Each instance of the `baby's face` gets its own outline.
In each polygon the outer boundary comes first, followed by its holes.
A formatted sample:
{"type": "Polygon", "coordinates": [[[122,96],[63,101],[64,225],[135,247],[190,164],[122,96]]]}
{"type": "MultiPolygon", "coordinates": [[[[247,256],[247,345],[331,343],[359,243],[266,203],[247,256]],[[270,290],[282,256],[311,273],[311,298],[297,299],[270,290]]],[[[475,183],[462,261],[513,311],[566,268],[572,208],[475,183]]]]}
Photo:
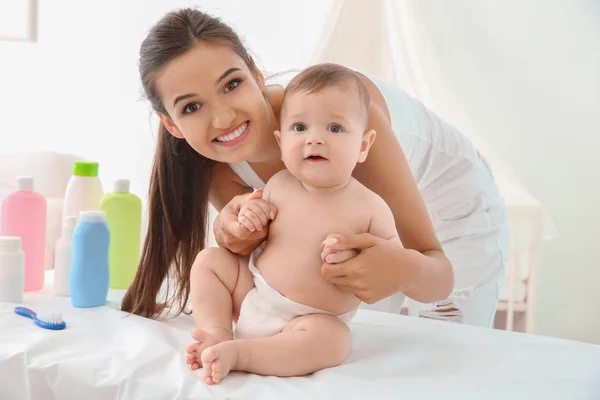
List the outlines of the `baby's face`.
{"type": "Polygon", "coordinates": [[[357,91],[350,84],[345,87],[332,86],[315,93],[299,92],[287,96],[281,116],[281,130],[279,139],[282,153],[282,159],[288,170],[305,184],[322,188],[335,186],[347,182],[359,160],[362,145],[368,147],[368,141],[365,137],[368,115],[357,91]]]}

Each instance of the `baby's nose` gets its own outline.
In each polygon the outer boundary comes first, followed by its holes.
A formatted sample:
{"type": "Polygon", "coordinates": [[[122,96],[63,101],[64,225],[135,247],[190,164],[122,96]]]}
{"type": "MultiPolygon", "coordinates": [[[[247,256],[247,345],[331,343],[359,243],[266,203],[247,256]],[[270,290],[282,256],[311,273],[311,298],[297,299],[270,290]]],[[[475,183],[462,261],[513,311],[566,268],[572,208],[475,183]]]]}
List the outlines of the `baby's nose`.
{"type": "Polygon", "coordinates": [[[306,144],[309,145],[322,145],[324,144],[324,140],[320,137],[312,136],[313,137],[308,137],[306,140],[306,144]]]}

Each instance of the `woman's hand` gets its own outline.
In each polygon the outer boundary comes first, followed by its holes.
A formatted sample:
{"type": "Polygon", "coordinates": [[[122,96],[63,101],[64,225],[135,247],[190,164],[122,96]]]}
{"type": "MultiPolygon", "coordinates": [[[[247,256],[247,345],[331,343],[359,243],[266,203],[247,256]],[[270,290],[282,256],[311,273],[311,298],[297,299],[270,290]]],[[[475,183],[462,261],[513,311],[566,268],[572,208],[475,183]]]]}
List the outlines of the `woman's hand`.
{"type": "Polygon", "coordinates": [[[322,242],[321,247],[322,250],[321,255],[321,259],[323,263],[334,264],[341,263],[350,259],[354,257],[360,253],[357,250],[353,249],[336,251],[332,246],[336,241],[337,235],[331,234],[322,242]]]}
{"type": "Polygon", "coordinates": [[[215,238],[220,246],[226,248],[234,253],[242,255],[248,255],[262,243],[267,236],[269,222],[274,219],[277,213],[277,209],[262,198],[263,193],[260,189],[252,193],[234,197],[221,211],[215,221],[214,228],[215,238]]]}
{"type": "Polygon", "coordinates": [[[367,233],[357,235],[329,235],[322,247],[328,249],[329,254],[355,249],[361,252],[358,255],[340,263],[325,262],[322,267],[321,272],[324,277],[343,291],[354,294],[363,302],[371,304],[390,296],[398,292],[405,292],[416,286],[420,271],[419,253],[414,250],[405,249],[398,240],[386,240],[367,233]]]}

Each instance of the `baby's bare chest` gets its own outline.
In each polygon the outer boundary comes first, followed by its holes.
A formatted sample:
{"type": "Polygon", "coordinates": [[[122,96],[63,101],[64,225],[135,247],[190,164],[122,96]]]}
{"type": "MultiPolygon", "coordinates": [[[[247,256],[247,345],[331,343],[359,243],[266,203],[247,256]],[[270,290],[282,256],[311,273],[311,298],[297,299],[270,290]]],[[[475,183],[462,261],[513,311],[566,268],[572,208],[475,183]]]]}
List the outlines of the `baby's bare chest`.
{"type": "Polygon", "coordinates": [[[286,238],[295,240],[320,242],[328,235],[332,233],[349,234],[360,234],[368,231],[371,220],[369,210],[361,206],[361,202],[350,200],[332,202],[313,200],[296,201],[283,203],[278,207],[279,211],[277,216],[271,225],[269,236],[286,238]]]}

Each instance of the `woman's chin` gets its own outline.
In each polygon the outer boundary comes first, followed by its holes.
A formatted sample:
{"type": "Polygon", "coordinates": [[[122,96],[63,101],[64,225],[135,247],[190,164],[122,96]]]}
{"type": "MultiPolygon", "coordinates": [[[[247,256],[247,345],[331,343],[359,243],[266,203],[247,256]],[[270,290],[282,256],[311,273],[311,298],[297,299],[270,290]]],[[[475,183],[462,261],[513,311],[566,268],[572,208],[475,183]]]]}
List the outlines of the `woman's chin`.
{"type": "Polygon", "coordinates": [[[233,146],[225,146],[218,144],[213,144],[213,150],[216,160],[223,163],[236,163],[257,161],[264,150],[264,146],[257,142],[255,136],[250,135],[244,140],[233,146]]]}
{"type": "Polygon", "coordinates": [[[240,147],[227,149],[219,148],[215,158],[216,160],[223,163],[240,163],[248,160],[251,158],[252,152],[249,146],[238,146],[240,147]]]}

